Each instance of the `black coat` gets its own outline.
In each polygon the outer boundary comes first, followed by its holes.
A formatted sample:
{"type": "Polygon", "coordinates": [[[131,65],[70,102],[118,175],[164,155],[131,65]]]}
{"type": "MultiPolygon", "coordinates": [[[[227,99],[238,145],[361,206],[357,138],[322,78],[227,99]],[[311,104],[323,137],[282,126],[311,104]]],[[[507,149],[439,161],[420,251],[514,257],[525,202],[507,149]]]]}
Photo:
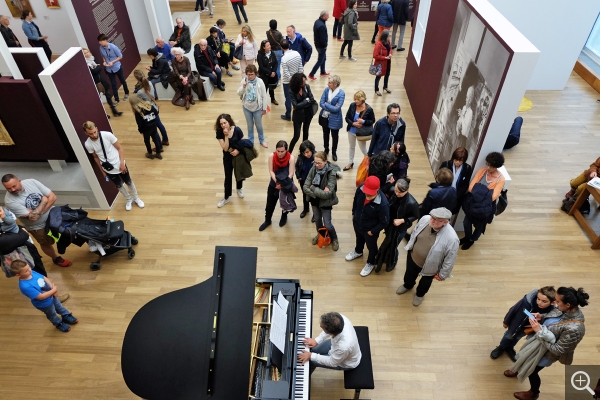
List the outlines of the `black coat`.
{"type": "Polygon", "coordinates": [[[556,308],[552,305],[543,309],[539,308],[536,301],[537,290],[535,296],[531,296],[531,292],[527,294],[519,301],[511,307],[504,318],[503,323],[507,325],[509,334],[511,335],[518,331],[523,329],[529,322],[527,315],[523,312],[524,308],[533,313],[536,312],[542,314],[546,314],[556,308]]]}
{"type": "Polygon", "coordinates": [[[394,23],[402,25],[406,25],[408,18],[409,4],[409,0],[391,0],[390,4],[391,4],[393,12],[394,19],[394,23]]]}
{"type": "Polygon", "coordinates": [[[427,194],[424,200],[420,205],[420,216],[428,215],[435,208],[443,207],[449,210],[453,210],[456,206],[456,190],[451,186],[443,186],[437,183],[430,184],[431,190],[427,194]]]}
{"type": "MultiPolygon", "coordinates": [[[[367,108],[364,113],[362,117],[364,121],[363,126],[372,126],[375,122],[375,115],[373,109],[367,103],[367,108]]],[[[349,107],[345,117],[345,121],[347,122],[347,132],[351,129],[354,118],[356,111],[356,103],[352,102],[349,107]]]]}
{"type": "Polygon", "coordinates": [[[171,69],[166,59],[160,53],[159,56],[153,60],[152,59],[152,64],[150,69],[148,73],[148,77],[152,79],[159,78],[161,82],[167,83],[171,73],[171,69]]]}
{"type": "Polygon", "coordinates": [[[218,45],[216,39],[211,35],[206,38],[208,46],[212,49],[215,54],[215,55],[219,52],[221,51],[221,46],[218,45]]]}
{"type": "Polygon", "coordinates": [[[365,205],[366,196],[362,190],[364,184],[357,188],[355,193],[352,210],[353,222],[360,231],[366,232],[370,231],[374,235],[378,234],[381,230],[386,228],[389,223],[389,203],[384,193],[379,190],[376,198],[365,205]]]}
{"type": "Polygon", "coordinates": [[[218,60],[215,53],[211,48],[207,46],[206,51],[209,58],[207,58],[206,54],[201,50],[199,44],[194,45],[194,57],[196,65],[198,72],[201,76],[209,76],[213,71],[216,66],[218,66],[218,60]],[[212,61],[212,67],[210,66],[212,61]]]}
{"type": "Polygon", "coordinates": [[[143,115],[140,115],[138,112],[134,112],[134,114],[138,128],[138,132],[143,133],[151,133],[156,132],[157,126],[157,122],[156,118],[158,115],[158,109],[153,106],[150,111],[143,110],[143,115]]]}
{"type": "Polygon", "coordinates": [[[5,40],[8,47],[22,47],[20,44],[16,44],[18,40],[11,29],[2,25],[0,27],[0,31],[5,40]]]}
{"type": "Polygon", "coordinates": [[[408,192],[404,197],[400,198],[395,195],[393,186],[389,191],[390,218],[390,222],[388,228],[397,228],[400,230],[405,231],[411,227],[414,221],[418,220],[420,218],[419,205],[415,198],[408,192]],[[403,219],[406,221],[397,227],[393,226],[393,219],[403,219]],[[398,201],[399,206],[395,215],[391,215],[392,206],[398,201]]]}
{"type": "Polygon", "coordinates": [[[175,25],[173,33],[169,39],[169,41],[175,41],[178,43],[173,47],[181,47],[186,53],[190,52],[191,48],[191,38],[190,31],[188,26],[184,24],[183,29],[182,27],[182,32],[179,38],[177,38],[177,35],[179,27],[175,25]]]}
{"type": "Polygon", "coordinates": [[[269,57],[266,56],[266,53],[262,52],[258,53],[257,59],[259,67],[258,70],[258,74],[265,84],[266,89],[270,85],[276,85],[278,80],[277,73],[276,75],[277,67],[277,60],[273,51],[271,51],[269,57]],[[275,73],[275,77],[271,77],[271,73],[275,73]]]}
{"type": "Polygon", "coordinates": [[[319,49],[323,49],[327,48],[328,42],[328,37],[326,23],[322,18],[318,18],[315,22],[313,28],[314,39],[315,47],[319,49]]]}
{"type": "MultiPolygon", "coordinates": [[[[451,210],[453,214],[458,213],[463,202],[465,195],[468,190],[469,185],[471,180],[473,171],[472,166],[464,162],[456,186],[457,202],[455,210],[451,210]]],[[[443,161],[439,168],[447,168],[451,171],[453,171],[453,160],[443,161]]]]}
{"type": "Polygon", "coordinates": [[[312,113],[312,106],[315,102],[314,97],[311,90],[309,85],[305,84],[304,88],[302,88],[302,94],[298,93],[293,93],[290,89],[290,94],[292,102],[294,108],[292,116],[292,120],[295,122],[301,122],[305,121],[305,113],[312,113]]]}

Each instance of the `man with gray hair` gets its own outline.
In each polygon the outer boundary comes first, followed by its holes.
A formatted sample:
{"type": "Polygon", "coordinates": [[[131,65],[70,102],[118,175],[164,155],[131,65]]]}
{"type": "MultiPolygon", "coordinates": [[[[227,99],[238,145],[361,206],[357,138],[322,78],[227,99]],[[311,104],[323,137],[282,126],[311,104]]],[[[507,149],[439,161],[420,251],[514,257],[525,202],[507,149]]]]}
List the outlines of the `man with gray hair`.
{"type": "Polygon", "coordinates": [[[162,37],[158,37],[155,42],[157,44],[154,48],[159,54],[163,54],[164,59],[168,62],[169,66],[171,63],[172,59],[176,58],[175,57],[171,52],[172,47],[169,43],[165,43],[163,38],[162,37]]]}
{"type": "Polygon", "coordinates": [[[447,209],[442,207],[431,210],[429,214],[421,218],[412,233],[409,241],[405,248],[408,252],[404,277],[404,284],[397,289],[396,293],[400,295],[405,293],[413,288],[419,275],[422,275],[412,302],[414,306],[420,306],[434,279],[441,281],[448,279],[454,266],[460,240],[452,227],[448,223],[453,214],[447,209]]]}
{"type": "Polygon", "coordinates": [[[225,84],[221,81],[222,73],[216,55],[212,49],[208,44],[206,39],[200,39],[198,44],[194,45],[194,58],[198,72],[201,76],[205,76],[209,78],[213,84],[217,86],[221,91],[225,91],[225,84]]]}
{"type": "Polygon", "coordinates": [[[173,33],[169,39],[169,44],[173,47],[179,47],[183,49],[185,53],[189,53],[191,50],[191,37],[189,28],[184,22],[181,18],[177,18],[173,33]]]}
{"type": "Polygon", "coordinates": [[[317,367],[339,370],[350,370],[355,368],[359,365],[362,356],[354,327],[348,318],[337,312],[329,312],[321,316],[320,326],[323,331],[318,337],[304,339],[304,343],[310,351],[304,351],[298,355],[298,361],[303,364],[310,360],[309,370],[311,375],[317,367]]]}
{"type": "Polygon", "coordinates": [[[313,28],[315,48],[316,48],[318,54],[318,58],[316,63],[309,75],[308,78],[314,81],[317,80],[314,75],[320,67],[321,71],[320,76],[326,76],[331,75],[326,72],[325,66],[326,58],[326,51],[328,43],[328,36],[326,22],[329,18],[329,14],[327,10],[322,10],[320,16],[315,22],[313,28]]]}
{"type": "Polygon", "coordinates": [[[22,47],[19,42],[13,31],[9,28],[10,20],[6,15],[0,15],[0,31],[8,47],[22,47]]]}

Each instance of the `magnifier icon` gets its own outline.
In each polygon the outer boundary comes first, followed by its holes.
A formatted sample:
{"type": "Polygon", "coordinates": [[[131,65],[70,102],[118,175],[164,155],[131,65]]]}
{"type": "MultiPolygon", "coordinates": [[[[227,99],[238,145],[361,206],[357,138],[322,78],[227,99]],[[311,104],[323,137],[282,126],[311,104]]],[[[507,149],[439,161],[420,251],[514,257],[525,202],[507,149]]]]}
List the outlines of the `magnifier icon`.
{"type": "Polygon", "coordinates": [[[587,390],[591,395],[595,395],[595,393],[590,387],[591,380],[588,374],[584,371],[577,371],[572,375],[571,380],[571,384],[575,390],[580,390],[578,391],[587,390]]]}

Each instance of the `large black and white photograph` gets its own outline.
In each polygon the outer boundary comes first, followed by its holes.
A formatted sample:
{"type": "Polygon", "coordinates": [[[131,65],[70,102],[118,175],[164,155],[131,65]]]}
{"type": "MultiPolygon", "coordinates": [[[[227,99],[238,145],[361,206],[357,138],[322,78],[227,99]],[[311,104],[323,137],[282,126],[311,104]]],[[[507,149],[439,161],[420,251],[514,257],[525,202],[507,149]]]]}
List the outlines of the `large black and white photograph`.
{"type": "Polygon", "coordinates": [[[480,146],[484,139],[488,121],[493,112],[494,101],[498,93],[512,54],[468,6],[465,1],[460,0],[450,41],[432,120],[426,143],[427,154],[433,171],[437,171],[441,163],[450,159],[455,148],[462,147],[467,148],[469,155],[468,163],[474,165],[480,146]]]}

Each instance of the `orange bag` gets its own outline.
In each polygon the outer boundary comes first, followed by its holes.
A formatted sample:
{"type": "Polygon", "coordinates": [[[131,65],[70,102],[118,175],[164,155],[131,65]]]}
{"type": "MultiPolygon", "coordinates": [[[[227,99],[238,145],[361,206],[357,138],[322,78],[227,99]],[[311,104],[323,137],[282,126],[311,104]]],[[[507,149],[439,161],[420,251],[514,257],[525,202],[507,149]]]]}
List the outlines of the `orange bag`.
{"type": "Polygon", "coordinates": [[[368,169],[370,162],[370,160],[368,156],[364,156],[363,160],[359,166],[357,171],[356,180],[356,187],[358,187],[363,184],[368,176],[368,169]]]}
{"type": "Polygon", "coordinates": [[[318,240],[317,244],[319,248],[323,248],[327,246],[331,243],[331,238],[329,234],[328,229],[323,227],[318,229],[318,240]]]}

